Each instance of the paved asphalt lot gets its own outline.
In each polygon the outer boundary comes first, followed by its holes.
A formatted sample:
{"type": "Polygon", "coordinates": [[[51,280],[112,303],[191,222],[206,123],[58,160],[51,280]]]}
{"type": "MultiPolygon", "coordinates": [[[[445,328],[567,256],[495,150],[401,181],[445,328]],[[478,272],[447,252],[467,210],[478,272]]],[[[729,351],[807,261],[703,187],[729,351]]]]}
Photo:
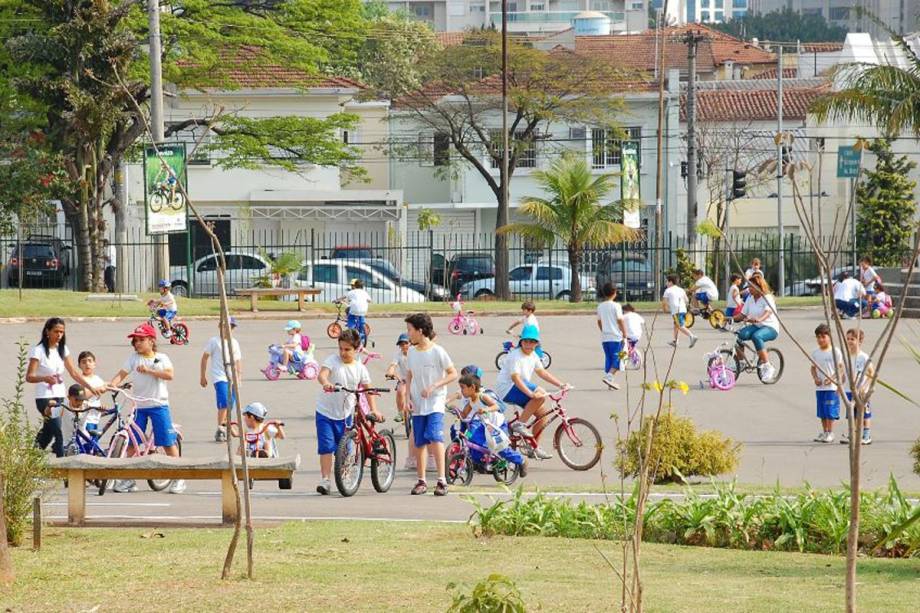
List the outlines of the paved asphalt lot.
{"type": "MultiPolygon", "coordinates": [[[[797,486],[806,481],[816,486],[835,486],[847,479],[847,447],[811,442],[817,431],[813,386],[805,359],[785,335],[776,344],[786,356],[786,370],[779,384],[764,387],[753,374],[744,374],[732,392],[699,389],[705,375],[705,354],[732,337],[697,323],[700,341],[692,351],[684,345],[677,353],[672,377],[692,384],[689,395],[674,394],[674,411],[691,416],[700,427],[717,429],[744,444],[737,480],[744,484],[797,486]]],[[[243,320],[236,332],[244,353],[243,402],[258,400],[268,405],[272,417],[286,421],[288,437],[283,443],[283,455],[300,453],[302,461],[291,491],[279,491],[273,483],[258,483],[254,491],[254,514],[260,518],[363,517],[401,519],[466,519],[471,507],[456,494],[443,499],[408,496],[415,473],[401,470],[389,494],[375,494],[366,471],[361,491],[352,499],[318,496],[314,490],[318,478],[313,411],[318,384],[289,378],[269,383],[258,370],[267,362],[266,346],[283,338],[283,320],[243,320]]],[[[545,346],[553,357],[552,372],[575,387],[568,404],[569,413],[587,418],[600,429],[607,445],[616,438],[612,413],[624,418],[627,391],[609,392],[601,382],[603,358],[593,315],[573,316],[546,316],[541,319],[545,346]]],[[[178,374],[170,386],[172,412],[184,433],[185,456],[214,456],[225,449],[213,442],[214,425],[213,388],[203,389],[198,385],[198,365],[206,340],[217,331],[215,321],[191,320],[192,343],[184,348],[160,344],[173,361],[178,374]]],[[[920,477],[912,473],[909,448],[920,433],[920,409],[881,388],[874,398],[873,444],[864,450],[864,475],[866,486],[881,487],[893,473],[904,490],[920,491],[920,477]]],[[[188,494],[176,495],[150,493],[142,483],[140,493],[89,497],[88,516],[116,520],[121,516],[208,521],[219,519],[218,482],[189,482],[188,494]]],[[[111,377],[132,351],[125,337],[137,321],[74,322],[67,327],[68,344],[74,355],[85,348],[95,351],[103,378],[111,377]]],[[[511,317],[483,317],[484,335],[475,338],[448,335],[446,317],[435,320],[439,339],[459,367],[472,362],[484,367],[486,384],[495,383],[494,359],[511,317]]],[[[547,490],[598,491],[602,484],[602,465],[583,473],[570,471],[556,459],[532,465],[527,480],[547,490]]],[[[40,322],[0,324],[0,372],[4,373],[0,396],[10,396],[15,362],[14,342],[23,337],[33,344],[40,337],[40,322]]],[[[897,344],[883,367],[882,379],[920,401],[919,368],[904,348],[897,344]]],[[[405,330],[401,318],[371,318],[377,349],[386,357],[369,365],[373,379],[380,384],[399,332],[405,330]]],[[[818,310],[792,310],[783,313],[786,323],[810,352],[814,343],[812,332],[819,316],[818,310]]],[[[661,364],[670,359],[670,321],[662,316],[656,321],[651,344],[661,364]]],[[[305,330],[317,343],[320,362],[335,349],[324,333],[327,320],[304,320],[305,330]]],[[[49,516],[67,516],[62,489],[49,499],[49,516]]],[[[868,348],[882,329],[882,321],[865,321],[868,348]]],[[[390,395],[379,400],[387,416],[394,415],[395,399],[390,395]]],[[[902,335],[911,339],[920,338],[916,324],[903,323],[902,335]]],[[[495,483],[488,475],[476,475],[472,489],[495,483]]],[[[630,400],[634,406],[638,393],[638,379],[632,375],[630,400]]],[[[397,436],[400,468],[405,456],[404,437],[397,436]]],[[[615,479],[608,454],[602,462],[610,480],[615,479]]],[[[30,389],[27,393],[29,416],[36,417],[30,389]]]]}

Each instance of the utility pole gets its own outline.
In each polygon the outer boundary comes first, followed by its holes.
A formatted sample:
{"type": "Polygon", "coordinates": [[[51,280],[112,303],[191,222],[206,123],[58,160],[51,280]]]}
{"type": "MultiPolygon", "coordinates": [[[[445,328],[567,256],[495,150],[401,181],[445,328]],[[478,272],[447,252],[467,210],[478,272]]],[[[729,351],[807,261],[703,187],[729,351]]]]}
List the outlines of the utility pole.
{"type": "Polygon", "coordinates": [[[777,48],[777,73],[778,77],[777,96],[777,116],[778,122],[776,142],[777,146],[777,211],[778,233],[778,268],[777,285],[775,289],[776,295],[783,296],[785,289],[785,267],[784,240],[783,209],[783,188],[784,166],[783,153],[786,141],[783,129],[783,45],[779,44],[777,48]]]}
{"type": "MultiPolygon", "coordinates": [[[[147,0],[149,32],[149,57],[151,76],[150,107],[150,118],[151,134],[154,144],[159,145],[165,141],[164,128],[163,94],[161,58],[162,54],[160,30],[159,0],[147,0]]],[[[168,239],[163,235],[155,235],[154,239],[155,247],[155,272],[156,280],[163,279],[169,279],[169,262],[168,239]]],[[[119,260],[118,267],[124,267],[127,263],[119,260]]]]}
{"type": "Polygon", "coordinates": [[[663,136],[665,121],[665,58],[664,21],[669,1],[665,0],[663,7],[658,12],[657,18],[656,49],[658,54],[656,67],[658,80],[658,103],[656,192],[654,269],[655,273],[654,282],[655,296],[660,296],[663,273],[662,259],[663,239],[663,200],[665,173],[663,158],[663,136]]]}
{"type": "MultiPolygon", "coordinates": [[[[502,99],[502,128],[501,205],[498,211],[498,227],[508,224],[508,213],[510,205],[509,172],[508,98],[507,92],[508,52],[508,0],[502,0],[502,33],[501,37],[502,61],[501,95],[502,99]]],[[[504,272],[503,279],[496,276],[495,289],[499,299],[508,299],[508,280],[507,276],[509,269],[507,242],[506,235],[496,234],[496,252],[495,256],[497,269],[504,272]]]]}
{"type": "Polygon", "coordinates": [[[697,207],[698,176],[697,165],[697,150],[695,129],[696,101],[696,61],[698,44],[707,38],[699,32],[688,31],[683,38],[683,42],[688,45],[688,70],[687,113],[688,136],[687,153],[687,228],[686,232],[689,246],[692,251],[696,243],[697,207]]]}

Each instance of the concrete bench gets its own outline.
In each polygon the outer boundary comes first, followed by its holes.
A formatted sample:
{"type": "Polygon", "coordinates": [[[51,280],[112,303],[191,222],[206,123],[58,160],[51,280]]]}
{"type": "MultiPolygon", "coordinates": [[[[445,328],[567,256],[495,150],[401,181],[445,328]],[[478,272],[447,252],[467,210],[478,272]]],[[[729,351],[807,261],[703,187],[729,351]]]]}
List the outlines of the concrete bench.
{"type": "Polygon", "coordinates": [[[235,290],[235,294],[241,296],[249,296],[251,301],[251,312],[257,312],[257,302],[259,297],[264,296],[292,296],[296,295],[298,299],[298,311],[305,311],[305,297],[319,295],[322,290],[314,288],[245,288],[235,290]]]}
{"type": "MultiPolygon", "coordinates": [[[[86,480],[113,480],[117,479],[162,480],[221,480],[222,518],[224,523],[233,523],[237,517],[236,500],[233,489],[230,465],[226,456],[213,458],[174,458],[156,454],[148,456],[115,459],[85,455],[54,458],[49,461],[52,477],[68,479],[68,525],[79,526],[85,523],[86,489],[84,485],[86,480]]],[[[256,480],[290,480],[300,463],[300,455],[290,458],[248,458],[248,463],[250,478],[256,480]]],[[[239,457],[235,462],[237,477],[242,479],[242,470],[239,457]]]]}

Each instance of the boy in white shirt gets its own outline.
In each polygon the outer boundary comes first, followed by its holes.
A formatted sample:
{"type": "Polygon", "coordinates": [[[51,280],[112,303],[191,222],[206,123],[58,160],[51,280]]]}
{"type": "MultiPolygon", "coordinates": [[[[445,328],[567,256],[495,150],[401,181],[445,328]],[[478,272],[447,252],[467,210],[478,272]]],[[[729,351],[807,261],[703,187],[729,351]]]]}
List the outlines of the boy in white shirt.
{"type": "Polygon", "coordinates": [[[832,430],[834,421],[839,420],[840,405],[837,388],[838,382],[838,377],[845,373],[842,355],[839,349],[832,346],[829,327],[825,324],[820,324],[815,330],[816,341],[818,346],[811,354],[812,365],[810,371],[816,387],[817,416],[821,425],[821,432],[815,437],[814,442],[831,443],[834,438],[832,430]]]}
{"type": "MultiPolygon", "coordinates": [[[[863,393],[867,392],[875,375],[874,368],[868,354],[861,350],[861,346],[864,339],[864,331],[860,329],[848,329],[846,333],[846,341],[849,358],[852,362],[852,369],[857,383],[856,387],[863,393]]],[[[863,426],[861,436],[861,444],[868,445],[872,443],[871,432],[871,421],[872,415],[870,403],[866,402],[863,417],[863,426]]],[[[847,385],[846,397],[853,402],[852,392],[847,385]]],[[[848,433],[840,439],[840,444],[848,444],[848,433]]]]}
{"type": "Polygon", "coordinates": [[[106,383],[99,375],[95,374],[96,366],[96,360],[94,354],[89,351],[82,351],[78,357],[78,366],[86,382],[91,384],[93,388],[88,388],[85,402],[85,406],[92,409],[87,411],[83,417],[83,428],[89,434],[94,436],[97,435],[99,428],[99,423],[102,413],[101,397],[96,395],[92,395],[92,390],[106,387],[106,383]]]}
{"type": "MultiPolygon", "coordinates": [[[[208,362],[210,358],[210,373],[215,392],[215,401],[217,412],[217,429],[214,436],[215,443],[225,442],[227,434],[227,414],[235,400],[234,387],[238,390],[242,379],[242,367],[240,346],[236,338],[232,338],[231,349],[227,348],[227,342],[222,343],[219,334],[208,340],[200,361],[200,384],[202,388],[206,388],[208,383],[206,373],[208,362]],[[225,355],[229,363],[232,348],[232,358],[235,362],[237,377],[236,386],[230,386],[229,378],[224,365],[225,355]]],[[[230,317],[229,322],[231,329],[235,329],[237,325],[235,318],[230,317]]]]}
{"type": "MultiPolygon", "coordinates": [[[[535,304],[530,301],[522,303],[521,307],[522,315],[520,319],[510,325],[506,331],[506,334],[511,335],[517,326],[523,326],[521,327],[532,326],[539,331],[539,323],[535,313],[535,304]]],[[[535,350],[538,357],[543,358],[544,352],[539,344],[535,350]]]]}
{"type": "Polygon", "coordinates": [[[160,295],[156,305],[157,313],[163,330],[167,331],[163,334],[167,338],[171,337],[171,322],[176,316],[178,312],[178,305],[175,297],[171,292],[171,283],[166,280],[161,280],[158,284],[160,295]]]}
{"type": "MultiPolygon", "coordinates": [[[[408,333],[401,333],[397,340],[397,350],[392,361],[388,367],[385,376],[388,379],[397,381],[396,388],[396,403],[398,414],[395,421],[411,420],[411,413],[409,405],[407,384],[408,372],[408,353],[410,346],[408,333]]],[[[409,470],[416,470],[416,449],[413,436],[408,436],[408,452],[405,464],[405,468],[409,470]]]]}
{"type": "Polygon", "coordinates": [[[619,385],[615,383],[615,375],[620,369],[620,353],[623,348],[623,341],[626,334],[626,328],[622,308],[615,300],[618,290],[610,283],[606,283],[601,289],[604,300],[600,302],[597,308],[597,326],[601,333],[601,341],[605,360],[603,381],[611,390],[619,390],[619,385]]]}
{"type": "Polygon", "coordinates": [[[433,341],[434,335],[432,320],[428,314],[418,313],[406,318],[407,332],[411,345],[407,355],[408,369],[407,382],[412,413],[412,425],[414,441],[417,449],[416,456],[418,481],[411,491],[411,495],[421,495],[427,492],[425,459],[430,448],[434,454],[438,476],[437,484],[434,492],[435,496],[447,495],[447,486],[445,477],[444,420],[447,393],[446,386],[457,380],[458,373],[447,352],[433,341]]]}
{"type": "Polygon", "coordinates": [[[640,341],[644,330],[645,321],[643,317],[636,312],[632,304],[627,304],[623,306],[623,318],[626,329],[626,339],[630,350],[634,348],[640,341]]]}
{"type": "Polygon", "coordinates": [[[344,297],[339,298],[348,304],[347,327],[358,331],[363,346],[366,345],[367,341],[365,330],[366,317],[369,310],[369,305],[372,301],[370,296],[364,288],[364,282],[360,279],[352,279],[351,284],[351,288],[344,297]]]}
{"type": "Polygon", "coordinates": [[[866,291],[861,282],[853,278],[849,271],[843,271],[840,276],[840,280],[834,284],[834,297],[835,305],[845,319],[855,318],[860,313],[861,298],[866,295],[866,291]]]}
{"type": "Polygon", "coordinates": [[[690,289],[688,293],[692,296],[692,300],[694,308],[709,307],[710,303],[718,300],[719,294],[718,290],[712,279],[707,276],[701,269],[693,270],[694,284],[690,289]]]}
{"type": "Polygon", "coordinates": [[[667,287],[663,293],[662,300],[662,307],[664,311],[671,314],[673,321],[673,340],[668,343],[671,347],[678,347],[678,334],[684,334],[690,338],[689,348],[693,348],[698,339],[686,326],[687,302],[687,297],[686,293],[678,284],[678,279],[677,275],[669,275],[667,278],[667,287]]]}

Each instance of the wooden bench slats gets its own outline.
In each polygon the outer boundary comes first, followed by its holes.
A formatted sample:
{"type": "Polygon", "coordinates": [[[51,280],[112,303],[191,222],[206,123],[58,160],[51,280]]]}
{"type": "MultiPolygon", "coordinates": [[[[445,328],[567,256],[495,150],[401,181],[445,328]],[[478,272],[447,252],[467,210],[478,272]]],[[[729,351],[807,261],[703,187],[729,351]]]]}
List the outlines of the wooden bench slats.
{"type": "Polygon", "coordinates": [[[249,296],[251,301],[251,312],[257,312],[257,301],[259,296],[281,296],[296,295],[298,298],[298,311],[304,311],[305,307],[305,296],[315,296],[320,294],[322,290],[315,288],[245,288],[235,290],[236,294],[242,296],[249,296]]]}

